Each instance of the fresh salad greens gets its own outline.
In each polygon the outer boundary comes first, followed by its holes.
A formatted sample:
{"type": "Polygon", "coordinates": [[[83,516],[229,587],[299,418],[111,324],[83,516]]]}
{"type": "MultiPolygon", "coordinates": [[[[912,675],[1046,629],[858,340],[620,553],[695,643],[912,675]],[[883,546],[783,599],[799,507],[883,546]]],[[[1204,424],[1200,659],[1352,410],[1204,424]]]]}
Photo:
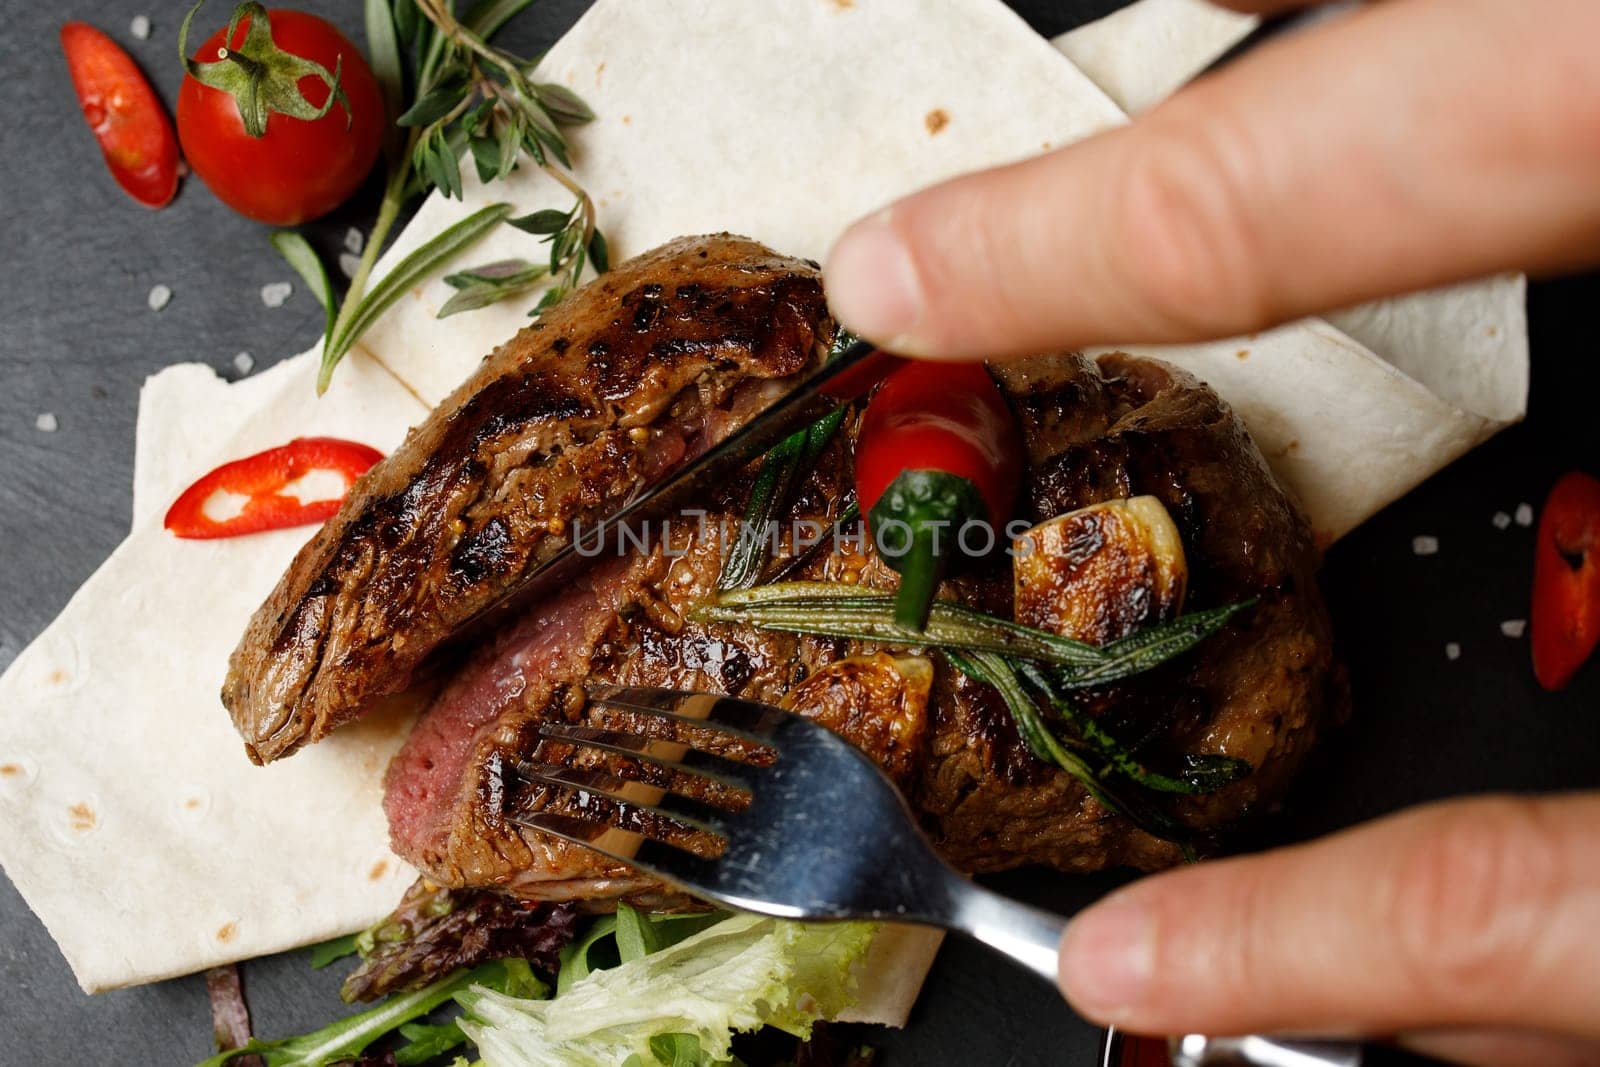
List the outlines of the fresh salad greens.
{"type": "MultiPolygon", "coordinates": [[[[615,915],[596,919],[585,935],[563,950],[554,987],[541,979],[525,960],[499,960],[460,971],[420,989],[391,997],[377,1006],[300,1037],[270,1041],[257,1040],[204,1061],[199,1067],[215,1067],[249,1054],[259,1055],[267,1067],[320,1067],[356,1061],[382,1040],[389,1038],[394,1062],[402,1067],[444,1062],[443,1057],[457,1055],[456,1064],[481,1063],[485,1067],[584,1067],[719,1067],[736,1063],[730,1046],[735,1034],[772,1026],[805,1040],[818,1020],[831,1019],[854,1001],[855,971],[878,927],[867,923],[811,924],[718,912],[649,914],[622,904],[615,915]],[[452,1002],[462,1008],[459,1018],[426,1018],[452,1002]]],[[[315,950],[312,964],[324,965],[354,949],[354,939],[339,939],[315,950]]]]}
{"type": "Polygon", "coordinates": [[[619,965],[587,973],[550,1001],[521,998],[484,987],[463,998],[468,1008],[461,1024],[489,1067],[710,1067],[731,1063],[733,1035],[770,1025],[804,1039],[816,1021],[835,1016],[853,1001],[855,964],[864,956],[877,927],[869,923],[805,924],[749,915],[731,916],[673,943],[648,951],[649,937],[669,938],[683,929],[660,921],[636,923],[637,913],[620,911],[616,924],[619,965]]]}
{"type": "Polygon", "coordinates": [[[203,1062],[199,1067],[214,1067],[248,1054],[258,1054],[267,1067],[324,1067],[358,1057],[375,1042],[430,1013],[473,989],[491,990],[509,998],[533,998],[548,995],[548,986],[535,976],[524,961],[501,960],[458,973],[422,989],[392,997],[373,1008],[348,1017],[312,1033],[293,1038],[268,1041],[256,1039],[241,1048],[224,1052],[203,1062]]]}

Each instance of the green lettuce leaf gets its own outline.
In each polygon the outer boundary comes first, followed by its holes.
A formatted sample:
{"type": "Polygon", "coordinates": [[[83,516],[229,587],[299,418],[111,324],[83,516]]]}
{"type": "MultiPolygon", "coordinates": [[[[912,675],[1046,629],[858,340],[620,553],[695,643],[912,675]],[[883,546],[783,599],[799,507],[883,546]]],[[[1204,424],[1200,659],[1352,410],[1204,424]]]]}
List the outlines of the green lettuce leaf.
{"type": "Polygon", "coordinates": [[[678,1067],[697,1044],[698,1066],[729,1062],[733,1035],[771,1025],[805,1039],[816,1020],[833,1018],[854,1001],[856,964],[864,955],[877,927],[866,923],[806,924],[739,914],[682,940],[574,981],[553,1000],[523,999],[480,987],[460,997],[468,1012],[459,1024],[476,1045],[485,1067],[616,1067],[632,1058],[644,1065],[678,1067]]]}

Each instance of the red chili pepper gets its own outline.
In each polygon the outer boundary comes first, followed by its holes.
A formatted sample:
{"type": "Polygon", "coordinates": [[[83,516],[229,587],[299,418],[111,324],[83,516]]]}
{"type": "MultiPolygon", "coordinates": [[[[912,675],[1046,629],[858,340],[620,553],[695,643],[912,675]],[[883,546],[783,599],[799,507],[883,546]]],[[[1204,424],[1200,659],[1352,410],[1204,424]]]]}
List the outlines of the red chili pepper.
{"type": "Polygon", "coordinates": [[[357,478],[384,455],[363,444],[338,438],[298,438],[285,445],[222,465],[199,479],[181,494],[166,514],[165,527],[180,538],[193,539],[221,538],[324,521],[336,513],[345,494],[357,478]],[[329,470],[341,476],[344,487],[338,498],[302,502],[299,498],[280,491],[312,471],[329,470]],[[248,498],[239,513],[219,520],[206,514],[206,504],[219,492],[248,498]]]}
{"type": "Polygon", "coordinates": [[[858,437],[855,464],[857,498],[882,558],[902,575],[895,616],[900,625],[923,629],[939,582],[951,557],[985,552],[1001,539],[1000,527],[1014,503],[1021,472],[1021,442],[1011,411],[987,371],[980,364],[913,361],[891,372],[869,402],[858,437]],[[968,523],[988,524],[983,534],[960,535],[968,523]]]}
{"type": "Polygon", "coordinates": [[[1542,687],[1557,691],[1569,683],[1600,642],[1600,480],[1580,472],[1570,472],[1557,482],[1544,506],[1537,534],[1531,619],[1531,640],[1535,673],[1542,687]]]}
{"type": "Polygon", "coordinates": [[[103,32],[83,22],[69,22],[59,31],[69,70],[86,121],[96,136],[109,169],[120,186],[142,204],[156,209],[171,201],[177,187],[179,152],[175,131],[159,99],[132,58],[103,32]]]}

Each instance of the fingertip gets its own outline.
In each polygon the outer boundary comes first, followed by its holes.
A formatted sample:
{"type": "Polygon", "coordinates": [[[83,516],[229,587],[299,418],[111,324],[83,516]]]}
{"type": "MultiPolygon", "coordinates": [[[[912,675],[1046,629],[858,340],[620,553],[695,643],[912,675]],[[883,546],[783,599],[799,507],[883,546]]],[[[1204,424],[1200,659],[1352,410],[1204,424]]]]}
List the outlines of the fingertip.
{"type": "Polygon", "coordinates": [[[1070,923],[1061,944],[1058,981],[1065,996],[1083,1015],[1101,1023],[1120,1024],[1136,1017],[1148,1000],[1154,985],[1156,938],[1156,914],[1132,892],[1116,894],[1082,913],[1070,923]]]}
{"type": "Polygon", "coordinates": [[[894,226],[891,207],[857,222],[841,236],[830,251],[824,271],[827,299],[836,318],[853,332],[899,354],[916,355],[928,354],[916,333],[924,318],[926,296],[911,249],[894,226]]]}

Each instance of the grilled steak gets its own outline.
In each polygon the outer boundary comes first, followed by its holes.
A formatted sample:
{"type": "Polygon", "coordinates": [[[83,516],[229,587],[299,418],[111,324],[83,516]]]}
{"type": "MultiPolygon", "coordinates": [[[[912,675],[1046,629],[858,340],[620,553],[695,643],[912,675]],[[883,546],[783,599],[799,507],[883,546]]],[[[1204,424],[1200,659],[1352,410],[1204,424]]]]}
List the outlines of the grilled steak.
{"type": "Polygon", "coordinates": [[[232,657],[222,696],[254,762],[263,763],[287,755],[361,714],[377,698],[405,689],[432,652],[564,545],[573,522],[596,518],[642,483],[713,443],[763,400],[763,385],[801,372],[831,331],[815,266],[778,256],[751,241],[725,236],[682,239],[628,262],[576,293],[487,357],[480,369],[356,485],[338,514],[305,546],[252,622],[232,657]]]}
{"type": "MultiPolygon", "coordinates": [[[[433,880],[448,886],[495,886],[535,900],[625,898],[661,904],[662,887],[627,867],[542,835],[520,832],[509,818],[523,808],[561,809],[575,799],[557,791],[518,788],[515,764],[538,743],[538,725],[551,720],[644,727],[586,707],[581,686],[587,679],[711,690],[793,706],[848,736],[896,775],[944,856],[965,870],[984,871],[1039,863],[1074,871],[1126,864],[1150,868],[1175,862],[1178,848],[1107,812],[1073,778],[1031,757],[997,695],[935,661],[930,695],[920,700],[883,695],[884,660],[852,658],[872,650],[857,643],[693,622],[688,611],[714,589],[728,519],[741,513],[744,488],[732,486],[706,504],[713,521],[679,525],[652,552],[604,562],[581,584],[537,608],[481,648],[441,691],[390,768],[386,799],[394,847],[433,880]]],[[[1343,679],[1332,658],[1329,623],[1315,583],[1317,555],[1304,522],[1231,412],[1207,387],[1163,364],[1112,355],[1096,363],[1075,356],[1037,359],[995,370],[1019,417],[1029,452],[1023,510],[1034,522],[1103,500],[1149,493],[1162,501],[1180,528],[1189,560],[1191,610],[1257,597],[1260,604],[1190,655],[1153,673],[1089,695],[1088,704],[1132,734],[1156,736],[1151,758],[1206,751],[1244,758],[1255,772],[1219,793],[1178,803],[1171,814],[1198,833],[1234,822],[1278,798],[1322,726],[1344,707],[1343,679]]],[[[822,521],[836,512],[849,481],[853,433],[845,432],[809,474],[789,518],[822,521]]],[[[800,576],[891,588],[896,578],[867,549],[846,544],[813,560],[800,576]]],[[[974,606],[1009,615],[1013,586],[1004,554],[946,589],[974,606]]],[[[639,779],[651,776],[650,765],[549,747],[541,754],[639,779]]]]}

